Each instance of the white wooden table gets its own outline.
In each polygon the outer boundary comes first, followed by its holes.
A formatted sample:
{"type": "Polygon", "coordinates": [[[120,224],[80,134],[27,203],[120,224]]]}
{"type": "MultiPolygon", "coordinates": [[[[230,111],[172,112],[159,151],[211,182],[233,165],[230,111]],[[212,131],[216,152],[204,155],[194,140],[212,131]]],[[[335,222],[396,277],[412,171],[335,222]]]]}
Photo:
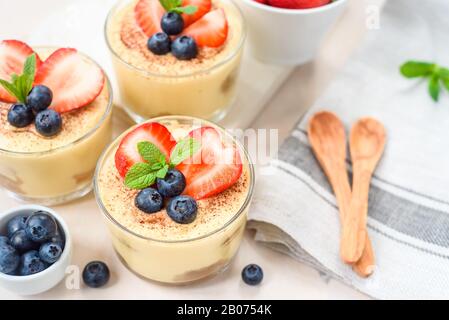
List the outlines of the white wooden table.
{"type": "MultiPolygon", "coordinates": [[[[336,281],[324,282],[314,270],[289,258],[258,245],[252,238],[252,233],[248,231],[236,259],[227,272],[213,279],[193,285],[182,287],[164,286],[140,279],[126,269],[115,255],[99,210],[91,193],[83,199],[55,208],[65,219],[69,226],[74,242],[73,264],[82,268],[90,260],[102,260],[108,263],[112,272],[112,278],[109,285],[102,289],[91,289],[83,287],[69,290],[63,282],[55,288],[45,293],[31,298],[46,299],[208,299],[366,299],[364,295],[336,281]],[[245,286],[240,279],[241,268],[248,263],[257,263],[263,267],[265,276],[263,284],[257,287],[245,286]]],[[[348,8],[344,15],[327,38],[315,62],[299,67],[294,70],[260,65],[246,58],[249,70],[265,71],[277,75],[271,86],[254,87],[250,79],[244,79],[243,87],[253,90],[265,90],[270,94],[260,95],[252,113],[243,117],[244,125],[256,128],[279,128],[280,139],[284,139],[297,120],[312,104],[333,78],[362,38],[364,33],[368,32],[366,26],[366,10],[369,5],[380,5],[385,0],[350,0],[348,8]],[[281,82],[290,74],[288,78],[281,86],[281,82]],[[280,84],[279,90],[272,96],[280,84]],[[257,113],[256,119],[251,118],[257,113]]],[[[68,16],[81,14],[72,7],[67,5],[75,0],[43,1],[16,0],[13,5],[8,1],[0,2],[0,38],[16,38],[28,40],[33,44],[51,44],[61,40],[56,36],[51,36],[47,39],[39,28],[33,28],[32,24],[42,25],[38,18],[50,11],[67,10],[68,16]],[[6,19],[1,15],[13,16],[20,14],[22,19],[6,19]],[[48,7],[42,2],[49,2],[48,7]]],[[[0,190],[0,211],[19,205],[15,200],[8,198],[4,192],[0,190]]],[[[128,125],[121,116],[115,116],[114,121],[116,134],[128,125]]],[[[101,50],[92,54],[108,70],[108,63],[101,50]]],[[[15,299],[23,297],[16,296],[0,288],[0,299],[15,299]]],[[[76,46],[83,41],[83,35],[78,35],[71,43],[68,37],[66,45],[76,46]]],[[[252,103],[250,97],[244,96],[238,98],[246,105],[252,103]]],[[[100,30],[90,41],[94,43],[103,37],[100,30]]],[[[237,124],[231,115],[224,123],[233,126],[237,124]]],[[[112,0],[96,0],[107,6],[112,0]]],[[[70,21],[76,28],[78,21],[70,21]]]]}

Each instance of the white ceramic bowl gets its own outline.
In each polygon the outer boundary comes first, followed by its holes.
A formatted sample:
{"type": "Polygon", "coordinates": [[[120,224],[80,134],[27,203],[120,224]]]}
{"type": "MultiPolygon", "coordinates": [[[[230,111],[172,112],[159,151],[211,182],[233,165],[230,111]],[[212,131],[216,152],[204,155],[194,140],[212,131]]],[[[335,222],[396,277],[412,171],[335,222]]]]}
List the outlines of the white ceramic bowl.
{"type": "Polygon", "coordinates": [[[290,66],[303,64],[313,60],[317,53],[321,43],[325,35],[330,29],[342,12],[348,0],[337,0],[327,5],[315,8],[307,9],[284,9],[261,4],[253,0],[236,0],[237,4],[241,7],[248,24],[248,36],[249,48],[253,56],[257,59],[265,63],[290,66]]]}
{"type": "Polygon", "coordinates": [[[70,234],[67,226],[63,219],[53,210],[49,208],[37,205],[24,205],[4,212],[0,214],[0,234],[2,235],[6,234],[6,225],[9,220],[15,216],[21,214],[29,214],[41,210],[50,213],[57,221],[59,226],[61,227],[65,237],[65,246],[62,254],[59,260],[43,271],[29,276],[13,276],[0,273],[0,286],[1,286],[14,293],[21,295],[32,295],[44,292],[52,288],[60,282],[64,278],[66,269],[70,265],[72,246],[70,234]]]}

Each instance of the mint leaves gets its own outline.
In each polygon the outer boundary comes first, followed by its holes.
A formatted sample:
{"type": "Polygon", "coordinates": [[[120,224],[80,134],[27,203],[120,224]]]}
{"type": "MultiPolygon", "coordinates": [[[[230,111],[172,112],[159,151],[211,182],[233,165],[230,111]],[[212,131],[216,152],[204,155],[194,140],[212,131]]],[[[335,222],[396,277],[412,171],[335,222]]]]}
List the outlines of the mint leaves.
{"type": "Polygon", "coordinates": [[[12,95],[17,98],[18,102],[26,103],[27,97],[33,86],[36,70],[36,56],[33,52],[26,60],[24,64],[23,71],[21,75],[13,74],[11,76],[11,83],[3,79],[0,79],[0,84],[12,95]]]}
{"type": "Polygon", "coordinates": [[[166,163],[165,155],[159,150],[157,146],[150,142],[146,141],[139,142],[137,145],[137,149],[139,153],[146,162],[137,163],[132,166],[126,174],[124,184],[131,189],[143,189],[148,187],[155,183],[157,178],[163,179],[166,175],[170,167],[174,167],[186,159],[193,156],[201,147],[198,140],[191,138],[185,138],[177,143],[172,152],[169,163],[166,163]]]}
{"type": "Polygon", "coordinates": [[[179,14],[185,13],[186,14],[190,15],[195,13],[198,9],[196,6],[190,5],[186,6],[182,6],[182,0],[160,0],[160,2],[163,8],[168,12],[175,12],[179,14]]]}
{"type": "Polygon", "coordinates": [[[438,65],[434,63],[427,62],[413,61],[408,61],[401,66],[400,71],[403,76],[407,78],[428,78],[428,90],[429,94],[436,103],[439,99],[442,85],[449,93],[449,69],[438,65]]]}

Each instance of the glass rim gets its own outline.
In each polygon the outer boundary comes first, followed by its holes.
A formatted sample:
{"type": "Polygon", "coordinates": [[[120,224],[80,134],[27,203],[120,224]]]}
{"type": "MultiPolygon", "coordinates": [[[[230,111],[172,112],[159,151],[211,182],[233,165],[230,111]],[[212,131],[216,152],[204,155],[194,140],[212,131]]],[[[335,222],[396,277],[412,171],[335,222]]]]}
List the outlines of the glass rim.
{"type": "Polygon", "coordinates": [[[93,179],[94,193],[97,203],[104,216],[117,227],[125,232],[141,239],[162,243],[170,244],[175,243],[187,243],[196,241],[207,238],[216,234],[227,228],[229,226],[241,216],[249,206],[253,196],[255,181],[255,170],[249,154],[245,147],[234,137],[227,132],[226,129],[219,125],[207,120],[195,117],[187,116],[179,116],[174,115],[170,116],[162,116],[149,119],[142,123],[155,122],[166,120],[189,120],[191,121],[198,120],[203,124],[219,128],[223,133],[235,143],[242,152],[248,164],[250,183],[248,191],[245,200],[238,211],[222,226],[212,231],[200,236],[192,238],[179,240],[165,240],[148,237],[142,235],[130,230],[117,221],[108,211],[104,205],[100,195],[98,183],[98,178],[102,165],[112,146],[118,143],[119,139],[125,134],[142,124],[137,124],[129,128],[122,133],[107,146],[98,160],[93,179]]]}
{"type": "Polygon", "coordinates": [[[221,1],[226,1],[232,4],[233,8],[235,8],[239,15],[242,26],[242,30],[239,42],[236,48],[228,55],[222,60],[218,62],[207,68],[196,71],[189,73],[177,75],[166,74],[153,72],[137,67],[130,63],[122,59],[118,53],[113,49],[109,40],[108,31],[108,27],[114,15],[122,3],[128,2],[131,0],[119,0],[110,10],[105,21],[104,28],[103,30],[106,44],[110,53],[119,60],[119,62],[123,64],[127,67],[134,70],[147,76],[170,79],[180,79],[194,76],[202,74],[207,73],[220,67],[224,65],[235,57],[241,50],[247,36],[247,27],[245,19],[242,11],[238,5],[232,0],[218,0],[221,1]]]}
{"type": "MultiPolygon", "coordinates": [[[[17,151],[7,150],[0,147],[0,154],[16,155],[27,156],[46,155],[58,152],[80,143],[84,141],[91,136],[98,130],[108,117],[112,111],[113,101],[113,93],[111,84],[110,80],[105,71],[97,62],[88,55],[83,52],[77,51],[82,55],[90,60],[102,70],[105,80],[105,84],[107,88],[109,96],[106,109],[102,116],[96,125],[80,137],[75,140],[68,143],[52,149],[41,151],[17,151]]],[[[57,47],[49,46],[36,46],[35,49],[57,49],[57,47]]]]}

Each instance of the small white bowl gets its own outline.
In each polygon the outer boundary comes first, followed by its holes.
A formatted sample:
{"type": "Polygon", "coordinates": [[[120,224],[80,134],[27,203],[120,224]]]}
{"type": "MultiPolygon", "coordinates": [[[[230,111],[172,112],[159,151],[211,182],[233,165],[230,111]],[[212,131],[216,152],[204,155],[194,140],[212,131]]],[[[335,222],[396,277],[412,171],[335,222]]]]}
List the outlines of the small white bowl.
{"type": "Polygon", "coordinates": [[[49,213],[56,219],[64,234],[65,240],[65,244],[63,252],[59,260],[43,271],[29,276],[13,276],[0,273],[0,286],[1,286],[14,293],[21,295],[32,295],[44,292],[56,286],[65,276],[66,269],[70,264],[71,258],[72,244],[70,234],[67,226],[63,219],[53,210],[44,206],[34,205],[24,205],[4,212],[0,214],[0,234],[5,236],[7,222],[15,216],[22,214],[29,214],[41,210],[49,213]]]}
{"type": "Polygon", "coordinates": [[[298,65],[306,63],[314,59],[318,52],[321,42],[326,34],[343,11],[348,0],[337,0],[329,4],[320,7],[308,9],[286,9],[274,7],[259,3],[253,0],[236,0],[237,4],[241,7],[248,24],[248,36],[249,48],[253,56],[257,59],[265,63],[281,65],[298,65]]]}

